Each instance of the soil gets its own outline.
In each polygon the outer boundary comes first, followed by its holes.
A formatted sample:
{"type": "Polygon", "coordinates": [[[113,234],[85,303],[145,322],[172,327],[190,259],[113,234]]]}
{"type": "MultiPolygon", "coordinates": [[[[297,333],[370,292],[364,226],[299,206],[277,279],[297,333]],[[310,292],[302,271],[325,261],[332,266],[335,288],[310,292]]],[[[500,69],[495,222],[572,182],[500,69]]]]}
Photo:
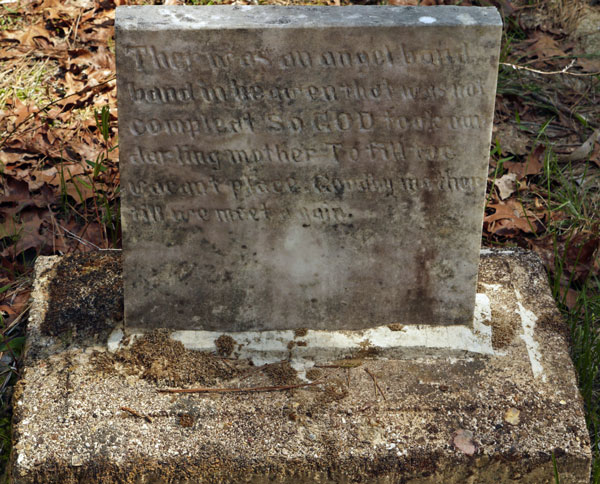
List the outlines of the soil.
{"type": "Polygon", "coordinates": [[[211,353],[201,352],[185,349],[182,343],[171,339],[167,330],[160,329],[151,332],[138,339],[128,348],[121,349],[114,354],[96,352],[94,362],[97,370],[104,372],[117,371],[117,368],[126,368],[130,374],[137,374],[142,378],[156,383],[161,386],[172,386],[181,387],[193,385],[209,386],[235,378],[244,372],[251,366],[247,360],[226,360],[211,353]]]}
{"type": "Polygon", "coordinates": [[[339,378],[333,378],[325,385],[324,390],[318,397],[318,401],[322,404],[326,404],[341,400],[346,398],[349,393],[348,389],[347,382],[339,378]]]}
{"type": "Polygon", "coordinates": [[[304,337],[307,335],[308,331],[308,329],[306,328],[299,328],[294,331],[295,338],[296,337],[304,337]]]}
{"type": "Polygon", "coordinates": [[[492,310],[493,329],[492,334],[492,346],[495,350],[499,350],[511,344],[518,328],[518,321],[514,316],[510,317],[506,317],[506,313],[492,310]]]}
{"type": "Polygon", "coordinates": [[[215,341],[215,345],[217,349],[217,352],[220,356],[227,357],[231,355],[235,347],[236,343],[232,337],[228,335],[222,335],[217,339],[215,341]]]}
{"type": "Polygon", "coordinates": [[[195,420],[193,416],[189,414],[181,414],[179,418],[179,423],[182,427],[186,428],[190,428],[193,427],[195,420]]]}
{"type": "Polygon", "coordinates": [[[322,375],[322,371],[316,368],[312,368],[306,371],[306,376],[309,380],[314,381],[315,381],[320,379],[322,375]]]}
{"type": "Polygon", "coordinates": [[[267,375],[271,380],[273,384],[278,385],[287,385],[301,383],[297,376],[297,373],[295,369],[293,369],[288,361],[282,361],[281,363],[274,365],[268,365],[263,369],[263,373],[267,375]]]}

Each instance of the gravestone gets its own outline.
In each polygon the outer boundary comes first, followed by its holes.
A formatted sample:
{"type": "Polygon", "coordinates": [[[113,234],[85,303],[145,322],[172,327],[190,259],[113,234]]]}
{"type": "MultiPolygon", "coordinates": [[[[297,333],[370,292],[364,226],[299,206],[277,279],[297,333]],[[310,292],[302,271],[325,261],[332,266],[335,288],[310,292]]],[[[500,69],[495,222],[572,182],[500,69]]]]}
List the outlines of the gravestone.
{"type": "Polygon", "coordinates": [[[347,7],[339,9],[296,7],[146,7],[118,8],[116,25],[126,324],[130,327],[235,331],[274,329],[358,329],[393,323],[436,325],[472,324],[502,20],[494,8],[347,7]]]}

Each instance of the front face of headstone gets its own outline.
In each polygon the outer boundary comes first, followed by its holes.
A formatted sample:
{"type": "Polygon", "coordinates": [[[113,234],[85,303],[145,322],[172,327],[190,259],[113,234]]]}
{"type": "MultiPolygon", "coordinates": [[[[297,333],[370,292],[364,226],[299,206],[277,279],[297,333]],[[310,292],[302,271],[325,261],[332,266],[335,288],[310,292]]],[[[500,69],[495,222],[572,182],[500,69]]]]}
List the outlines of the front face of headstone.
{"type": "Polygon", "coordinates": [[[397,322],[429,325],[472,324],[501,27],[500,17],[494,9],[459,8],[347,7],[337,9],[277,7],[122,7],[117,10],[117,52],[126,324],[130,327],[193,329],[232,331],[309,327],[315,329],[357,329],[397,322]]]}

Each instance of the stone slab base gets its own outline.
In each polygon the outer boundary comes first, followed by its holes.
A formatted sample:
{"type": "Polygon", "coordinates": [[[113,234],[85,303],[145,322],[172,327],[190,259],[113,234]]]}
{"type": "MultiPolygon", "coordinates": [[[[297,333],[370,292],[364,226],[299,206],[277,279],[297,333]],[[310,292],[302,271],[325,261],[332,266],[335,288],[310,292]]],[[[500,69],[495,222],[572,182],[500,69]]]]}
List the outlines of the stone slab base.
{"type": "Polygon", "coordinates": [[[326,341],[325,335],[309,329],[263,335],[241,334],[175,334],[160,330],[145,334],[126,335],[122,323],[122,288],[118,256],[105,253],[65,258],[39,258],[28,331],[26,362],[14,395],[14,444],[10,474],[13,483],[356,483],[554,483],[553,455],[562,483],[588,483],[591,459],[590,445],[573,367],[568,353],[567,330],[551,299],[541,263],[530,253],[482,251],[479,280],[478,312],[468,334],[451,328],[443,336],[429,329],[426,338],[412,325],[393,324],[365,332],[340,332],[326,341]],[[200,388],[255,388],[247,393],[160,393],[159,389],[200,388]],[[340,350],[339,341],[348,341],[349,348],[340,350]]]}

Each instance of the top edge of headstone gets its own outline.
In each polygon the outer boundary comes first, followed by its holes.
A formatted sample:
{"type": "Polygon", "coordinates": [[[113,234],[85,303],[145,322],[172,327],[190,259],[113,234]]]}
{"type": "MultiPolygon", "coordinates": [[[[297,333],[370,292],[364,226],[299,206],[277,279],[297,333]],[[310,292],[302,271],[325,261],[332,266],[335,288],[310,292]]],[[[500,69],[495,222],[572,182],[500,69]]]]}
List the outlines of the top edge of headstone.
{"type": "Polygon", "coordinates": [[[358,6],[336,7],[308,6],[226,6],[118,6],[116,16],[116,29],[121,30],[207,30],[237,29],[357,27],[437,27],[502,26],[502,18],[495,7],[462,7],[446,6],[426,7],[394,6],[358,6]]]}

